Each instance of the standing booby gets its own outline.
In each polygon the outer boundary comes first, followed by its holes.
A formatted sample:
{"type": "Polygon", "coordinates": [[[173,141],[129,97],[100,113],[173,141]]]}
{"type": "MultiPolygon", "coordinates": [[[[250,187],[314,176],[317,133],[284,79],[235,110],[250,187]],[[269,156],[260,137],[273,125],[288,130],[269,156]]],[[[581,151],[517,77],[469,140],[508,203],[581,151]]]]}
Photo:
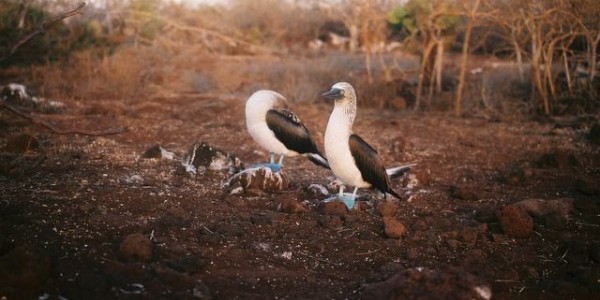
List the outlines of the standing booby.
{"type": "Polygon", "coordinates": [[[294,113],[287,109],[286,100],[282,95],[274,91],[268,90],[259,90],[251,95],[246,101],[245,112],[247,130],[253,138],[259,145],[270,153],[270,163],[264,165],[274,171],[279,171],[282,166],[284,157],[302,155],[306,156],[314,163],[325,168],[329,168],[328,162],[320,152],[311,137],[308,130],[298,117],[294,113]],[[274,155],[280,155],[278,163],[274,162],[274,155]]]}
{"type": "Polygon", "coordinates": [[[333,85],[330,91],[323,93],[323,97],[334,100],[334,108],[330,116],[326,130],[324,139],[325,153],[331,169],[338,179],[344,183],[355,187],[353,194],[343,194],[344,186],[341,186],[337,197],[326,199],[327,202],[338,199],[343,201],[351,210],[354,204],[358,188],[369,188],[374,187],[385,194],[389,193],[400,200],[400,196],[390,187],[390,177],[397,177],[408,171],[412,165],[391,168],[386,170],[379,157],[377,151],[360,137],[352,132],[352,127],[357,111],[357,99],[354,88],[348,83],[340,82],[333,85]]]}

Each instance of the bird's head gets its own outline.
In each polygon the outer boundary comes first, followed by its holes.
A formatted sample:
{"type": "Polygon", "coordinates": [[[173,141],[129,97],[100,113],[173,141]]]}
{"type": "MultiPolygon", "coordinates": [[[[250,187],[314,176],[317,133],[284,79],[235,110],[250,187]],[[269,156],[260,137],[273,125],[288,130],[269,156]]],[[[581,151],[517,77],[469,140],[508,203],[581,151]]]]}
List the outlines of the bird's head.
{"type": "Polygon", "coordinates": [[[285,97],[278,93],[274,91],[270,90],[259,90],[251,95],[246,102],[246,116],[249,117],[253,115],[258,116],[264,117],[264,115],[268,110],[273,109],[285,108],[287,106],[285,97]]]}
{"type": "Polygon", "coordinates": [[[330,90],[322,95],[323,98],[334,100],[336,105],[340,104],[345,105],[356,105],[356,96],[354,88],[349,83],[345,82],[339,82],[334,84],[330,90]]]}
{"type": "Polygon", "coordinates": [[[349,83],[345,82],[339,82],[334,84],[330,90],[322,95],[325,98],[329,99],[334,100],[334,111],[342,112],[346,117],[347,120],[350,125],[354,122],[357,110],[357,99],[354,88],[349,83]]]}

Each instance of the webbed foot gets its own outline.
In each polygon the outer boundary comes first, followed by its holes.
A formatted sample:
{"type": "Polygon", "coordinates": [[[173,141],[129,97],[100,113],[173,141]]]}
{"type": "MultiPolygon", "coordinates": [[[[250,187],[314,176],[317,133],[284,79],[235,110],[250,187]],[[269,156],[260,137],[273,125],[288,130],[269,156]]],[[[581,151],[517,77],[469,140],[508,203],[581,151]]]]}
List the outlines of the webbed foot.
{"type": "Polygon", "coordinates": [[[263,168],[265,167],[271,169],[271,171],[275,172],[279,172],[282,168],[282,165],[277,163],[263,163],[261,164],[255,164],[250,167],[253,168],[263,168]]]}

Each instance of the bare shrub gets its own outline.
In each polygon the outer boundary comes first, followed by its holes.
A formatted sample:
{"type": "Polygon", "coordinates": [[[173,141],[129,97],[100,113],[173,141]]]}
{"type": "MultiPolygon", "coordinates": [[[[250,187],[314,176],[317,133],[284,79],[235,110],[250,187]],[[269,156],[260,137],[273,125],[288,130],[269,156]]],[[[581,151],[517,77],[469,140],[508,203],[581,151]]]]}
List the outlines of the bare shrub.
{"type": "MultiPolygon", "coordinates": [[[[83,98],[99,96],[121,98],[145,95],[157,96],[181,93],[215,93],[247,94],[259,88],[277,89],[293,101],[308,101],[336,81],[350,81],[357,89],[363,106],[386,108],[422,107],[426,109],[437,107],[449,108],[453,102],[455,113],[474,108],[504,112],[525,102],[505,92],[512,82],[490,77],[495,73],[470,74],[474,69],[483,65],[471,52],[489,36],[475,33],[479,27],[494,27],[486,32],[512,49],[493,49],[509,55],[503,57],[515,62],[516,69],[503,70],[508,78],[518,77],[518,85],[534,85],[534,93],[529,93],[530,109],[550,114],[563,111],[573,103],[583,102],[582,107],[598,107],[598,46],[600,39],[600,5],[594,0],[515,1],[465,0],[446,2],[439,0],[410,0],[400,9],[391,9],[399,3],[390,0],[368,1],[345,0],[334,3],[327,1],[255,1],[233,0],[226,5],[191,8],[161,0],[123,2],[107,0],[105,8],[94,6],[83,17],[86,21],[61,24],[61,35],[53,42],[57,53],[71,53],[57,62],[49,56],[36,59],[46,64],[30,67],[29,76],[41,92],[49,96],[69,96],[83,98]],[[306,45],[320,34],[319,29],[328,22],[343,22],[351,35],[351,49],[310,51],[306,45]],[[402,25],[409,29],[400,51],[387,52],[389,11],[395,18],[395,26],[402,25]],[[457,29],[464,30],[462,56],[458,58],[448,51],[448,44],[456,42],[457,29]],[[457,91],[451,84],[459,77],[457,91]],[[413,49],[417,57],[408,55],[408,49],[413,49]],[[449,100],[448,93],[455,93],[455,99],[449,100]]],[[[47,9],[61,7],[44,2],[47,9]]],[[[8,24],[10,20],[0,19],[0,26],[8,24]]]]}
{"type": "Polygon", "coordinates": [[[129,97],[143,92],[149,92],[153,89],[151,85],[144,85],[149,81],[147,77],[155,72],[152,61],[156,61],[155,54],[145,48],[124,48],[110,56],[97,57],[91,49],[72,54],[68,64],[53,64],[32,67],[32,77],[41,80],[38,84],[42,87],[43,94],[54,97],[63,97],[69,95],[73,97],[86,98],[101,95],[108,97],[120,98],[129,97]]]}
{"type": "Polygon", "coordinates": [[[232,27],[234,34],[241,38],[250,40],[254,42],[267,44],[271,46],[284,46],[289,49],[299,45],[303,47],[312,39],[316,37],[320,26],[326,21],[322,12],[309,2],[305,2],[303,5],[290,1],[269,0],[261,1],[232,0],[228,10],[223,16],[224,20],[220,20],[219,24],[224,24],[232,27]]]}
{"type": "Polygon", "coordinates": [[[598,57],[597,49],[600,38],[600,21],[597,16],[600,11],[600,2],[584,0],[578,1],[555,0],[542,2],[531,0],[527,1],[502,1],[494,2],[488,1],[487,5],[500,12],[494,15],[492,19],[499,27],[503,29],[504,37],[513,47],[516,58],[520,65],[525,61],[529,62],[531,80],[536,92],[532,94],[532,102],[540,104],[540,110],[546,114],[551,114],[555,111],[553,107],[565,95],[572,99],[575,94],[583,94],[592,99],[597,96],[591,84],[595,77],[595,68],[598,57]],[[586,63],[587,83],[574,90],[571,79],[576,77],[582,58],[586,63]],[[573,47],[574,41],[579,38],[585,40],[585,49],[579,51],[573,47]],[[566,80],[567,89],[561,91],[559,83],[561,80],[566,80]]]}

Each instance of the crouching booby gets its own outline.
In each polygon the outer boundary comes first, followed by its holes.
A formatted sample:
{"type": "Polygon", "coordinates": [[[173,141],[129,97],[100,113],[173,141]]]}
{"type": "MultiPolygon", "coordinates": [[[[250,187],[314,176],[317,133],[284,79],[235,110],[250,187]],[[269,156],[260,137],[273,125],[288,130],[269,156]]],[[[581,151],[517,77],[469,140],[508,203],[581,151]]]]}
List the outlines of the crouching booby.
{"type": "Polygon", "coordinates": [[[246,101],[245,112],[247,130],[253,138],[259,145],[270,153],[270,163],[258,165],[268,167],[275,171],[279,171],[283,164],[283,160],[285,156],[293,156],[302,155],[306,156],[314,163],[325,168],[329,168],[328,162],[320,152],[311,137],[306,127],[294,113],[287,109],[286,100],[282,95],[274,91],[268,90],[259,90],[251,95],[246,101]],[[280,155],[278,163],[274,162],[274,155],[280,155]]]}
{"type": "Polygon", "coordinates": [[[344,183],[355,187],[353,194],[343,194],[344,186],[341,186],[337,197],[329,198],[324,201],[330,201],[338,199],[343,201],[350,210],[354,205],[358,188],[368,188],[375,187],[385,195],[389,193],[400,200],[400,196],[390,187],[390,178],[398,177],[408,171],[412,165],[391,168],[386,170],[379,157],[377,151],[360,137],[352,132],[352,127],[357,111],[357,99],[354,88],[348,83],[340,82],[333,85],[330,91],[323,94],[325,98],[334,100],[334,108],[330,116],[327,126],[324,139],[325,153],[331,169],[338,179],[344,183]]]}

